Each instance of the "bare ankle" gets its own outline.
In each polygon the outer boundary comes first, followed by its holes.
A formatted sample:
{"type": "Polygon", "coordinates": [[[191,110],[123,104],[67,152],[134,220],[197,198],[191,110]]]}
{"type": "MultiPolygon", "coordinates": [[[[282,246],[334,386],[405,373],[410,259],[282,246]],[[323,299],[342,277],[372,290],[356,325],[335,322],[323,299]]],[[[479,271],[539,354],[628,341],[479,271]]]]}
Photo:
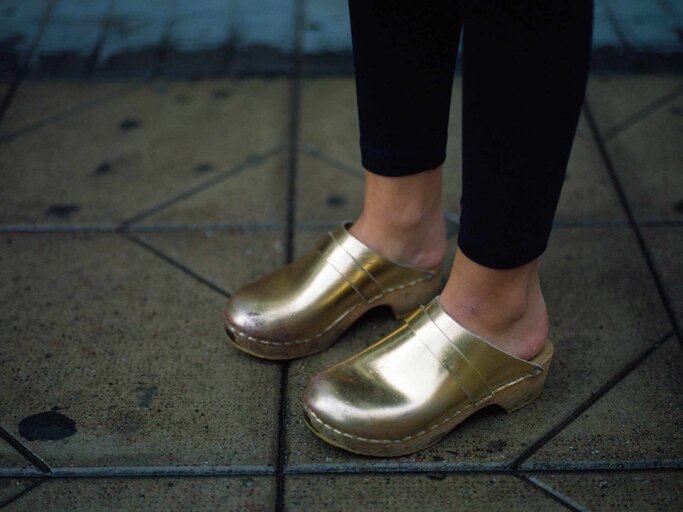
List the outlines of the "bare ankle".
{"type": "Polygon", "coordinates": [[[385,218],[380,219],[368,217],[362,214],[350,229],[351,233],[371,248],[394,262],[426,269],[431,269],[442,263],[446,252],[446,225],[442,214],[430,219],[424,219],[419,223],[413,223],[409,224],[392,222],[385,218]]]}
{"type": "Polygon", "coordinates": [[[394,177],[381,176],[366,170],[366,186],[363,212],[351,228],[351,233],[377,252],[395,262],[423,268],[433,268],[443,261],[446,249],[446,228],[441,201],[441,191],[442,171],[440,167],[432,170],[420,172],[408,176],[394,177]]]}
{"type": "Polygon", "coordinates": [[[531,358],[541,350],[547,338],[548,332],[547,309],[539,283],[537,265],[532,264],[527,268],[521,268],[511,272],[485,268],[477,265],[458,250],[450,278],[440,297],[440,301],[446,312],[463,326],[506,351],[524,359],[531,358]]]}

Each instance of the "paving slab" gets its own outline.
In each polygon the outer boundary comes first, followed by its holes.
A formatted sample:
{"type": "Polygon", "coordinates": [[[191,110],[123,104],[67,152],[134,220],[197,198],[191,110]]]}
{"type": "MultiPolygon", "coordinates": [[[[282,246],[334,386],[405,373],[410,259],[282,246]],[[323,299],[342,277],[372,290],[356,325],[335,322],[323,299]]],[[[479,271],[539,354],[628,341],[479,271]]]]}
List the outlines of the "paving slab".
{"type": "MultiPolygon", "coordinates": [[[[300,141],[300,147],[345,170],[352,175],[357,174],[362,181],[357,112],[354,80],[350,78],[312,79],[303,81],[300,141]]],[[[603,220],[625,220],[591,131],[583,116],[580,121],[568,165],[567,176],[560,200],[556,217],[558,221],[573,221],[586,219],[603,220]]],[[[461,174],[461,79],[458,75],[455,80],[452,97],[449,129],[447,158],[444,164],[443,198],[445,207],[452,212],[460,212],[461,174]]],[[[324,191],[313,198],[318,201],[327,192],[322,178],[317,186],[324,191]]],[[[306,210],[304,202],[309,196],[299,196],[299,210],[306,210]]],[[[361,189],[359,202],[362,206],[362,189],[361,189]]],[[[316,204],[314,210],[318,211],[320,206],[316,204]]],[[[305,169],[302,173],[309,179],[305,169]]],[[[302,158],[303,165],[308,165],[302,158]]]]}
{"type": "Polygon", "coordinates": [[[195,478],[159,478],[111,479],[107,478],[91,479],[60,479],[45,482],[10,505],[7,511],[30,510],[72,511],[83,510],[170,511],[193,510],[237,510],[261,511],[272,510],[275,499],[275,483],[273,478],[265,477],[248,477],[212,478],[197,477],[195,478]]]}
{"type": "Polygon", "coordinates": [[[678,319],[679,325],[683,324],[683,226],[669,226],[665,227],[646,227],[641,229],[653,257],[656,269],[662,280],[663,285],[670,300],[674,313],[678,319]]]}
{"type": "Polygon", "coordinates": [[[0,438],[0,468],[16,468],[33,469],[34,467],[28,460],[21,455],[8,443],[4,440],[0,438]]]}
{"type": "Polygon", "coordinates": [[[111,100],[134,90],[141,84],[118,82],[108,83],[104,82],[94,85],[88,82],[76,81],[62,81],[58,83],[33,80],[27,80],[21,82],[0,126],[0,141],[6,143],[8,138],[13,138],[27,132],[58,121],[65,117],[72,116],[83,110],[111,100]]]}
{"type": "Polygon", "coordinates": [[[41,16],[50,2],[46,0],[5,0],[0,15],[0,34],[2,34],[2,42],[0,46],[0,76],[12,79],[25,62],[28,52],[35,38],[40,22],[41,16]]]}
{"type": "Polygon", "coordinates": [[[133,0],[117,0],[112,11],[112,17],[114,21],[101,46],[95,71],[96,76],[131,76],[138,77],[151,75],[159,66],[161,53],[160,49],[167,31],[172,23],[177,3],[166,0],[149,0],[145,2],[140,2],[133,0]]]}
{"type": "Polygon", "coordinates": [[[208,163],[222,170],[234,168],[250,159],[271,151],[285,142],[287,127],[287,82],[279,79],[256,79],[252,80],[224,80],[173,83],[161,88],[156,84],[148,84],[130,93],[24,135],[4,145],[0,158],[4,186],[0,192],[0,223],[67,223],[120,222],[169,199],[207,180],[196,168],[208,163]]]}
{"type": "Polygon", "coordinates": [[[23,479],[0,479],[0,508],[6,503],[17,498],[20,494],[28,489],[32,482],[31,480],[23,479]]]}
{"type": "Polygon", "coordinates": [[[680,52],[681,43],[676,29],[681,29],[662,6],[663,2],[644,2],[637,0],[602,0],[610,8],[615,22],[629,46],[640,51],[654,50],[666,53],[675,53],[680,52]]]}
{"type": "Polygon", "coordinates": [[[680,398],[680,391],[683,387],[683,352],[677,339],[672,336],[664,345],[660,347],[613,388],[557,435],[524,464],[523,468],[542,468],[549,465],[576,464],[586,467],[597,464],[619,467],[630,462],[648,461],[654,464],[675,460],[683,463],[683,403],[680,398]]]}
{"type": "MultiPolygon", "coordinates": [[[[300,147],[336,161],[345,168],[356,171],[362,179],[363,170],[361,164],[355,82],[353,78],[325,78],[321,79],[307,79],[302,82],[301,116],[300,127],[300,147]]],[[[459,171],[461,167],[460,144],[460,132],[461,80],[456,78],[452,95],[447,158],[444,167],[443,195],[446,207],[459,212],[459,171]]]]}
{"type": "Polygon", "coordinates": [[[264,73],[270,74],[277,73],[291,73],[293,69],[293,57],[297,8],[294,0],[253,0],[248,2],[237,2],[232,4],[234,15],[236,36],[233,42],[235,46],[234,53],[231,57],[230,68],[235,74],[264,73]]]}
{"type": "Polygon", "coordinates": [[[662,99],[679,91],[683,94],[683,79],[680,75],[664,74],[635,74],[631,75],[611,74],[601,74],[595,73],[589,77],[586,96],[588,104],[603,135],[609,136],[625,122],[634,116],[662,99]]]}
{"type": "Polygon", "coordinates": [[[200,9],[194,0],[182,0],[177,2],[173,13],[174,17],[167,36],[169,49],[165,52],[161,65],[161,73],[196,73],[201,76],[219,72],[226,68],[227,42],[234,39],[235,21],[232,16],[233,4],[219,0],[203,0],[200,9]]]}
{"type": "Polygon", "coordinates": [[[44,29],[37,47],[34,52],[30,66],[32,75],[55,77],[66,77],[81,78],[87,71],[90,59],[105,31],[105,16],[109,13],[111,2],[107,1],[94,2],[87,0],[60,0],[52,11],[49,22],[44,29]]]}
{"type": "Polygon", "coordinates": [[[683,158],[683,94],[673,100],[610,139],[607,144],[607,149],[617,173],[623,185],[632,210],[638,220],[643,221],[673,220],[678,221],[683,220],[683,174],[680,169],[683,158]]]}
{"type": "Polygon", "coordinates": [[[4,370],[0,380],[0,422],[16,437],[53,467],[126,466],[243,465],[265,467],[275,464],[280,366],[258,361],[229,348],[225,341],[221,317],[226,298],[121,235],[67,235],[3,235],[0,256],[0,310],[4,329],[0,346],[0,365],[4,370]]]}
{"type": "Polygon", "coordinates": [[[607,472],[542,474],[535,478],[550,486],[563,495],[569,497],[575,504],[582,505],[584,509],[606,511],[680,510],[683,506],[683,488],[680,483],[683,476],[681,471],[632,471],[611,473],[607,472]]]}
{"type": "Polygon", "coordinates": [[[285,240],[283,229],[264,230],[245,232],[238,230],[219,230],[213,231],[208,230],[183,233],[180,237],[177,232],[135,233],[134,237],[162,252],[208,281],[229,293],[267,272],[275,270],[284,264],[285,240]]]}
{"type": "Polygon", "coordinates": [[[264,158],[249,160],[242,166],[233,170],[220,168],[220,162],[205,161],[196,165],[191,171],[208,183],[217,179],[217,183],[199,191],[142,219],[139,223],[143,225],[174,224],[260,224],[285,223],[287,200],[288,159],[286,153],[282,151],[264,158]]]}
{"type": "Polygon", "coordinates": [[[301,152],[298,160],[295,217],[296,223],[323,224],[322,225],[340,223],[346,220],[355,220],[362,211],[364,196],[364,184],[362,176],[357,173],[352,169],[341,169],[321,159],[301,152]]]}
{"type": "MultiPolygon", "coordinates": [[[[564,228],[555,230],[541,265],[541,277],[550,316],[550,337],[554,342],[556,351],[545,388],[540,398],[519,412],[509,415],[494,407],[487,408],[472,416],[435,446],[417,454],[396,459],[379,459],[352,455],[333,447],[314,437],[305,426],[301,416],[301,393],[311,375],[363,349],[398,325],[388,314],[376,315],[356,323],[337,344],[319,354],[293,362],[289,368],[287,462],[289,468],[325,468],[339,464],[364,468],[421,464],[491,467],[509,463],[525,449],[569,415],[612,377],[671,330],[658,296],[631,232],[624,228],[564,228]]],[[[310,242],[302,238],[297,251],[303,250],[310,242]]]]}
{"type": "Polygon", "coordinates": [[[343,511],[353,510],[374,511],[396,510],[407,511],[440,510],[484,510],[497,511],[522,510],[565,510],[562,506],[537,489],[515,477],[502,475],[476,474],[447,475],[443,474],[407,475],[352,475],[288,476],[285,487],[285,502],[287,510],[293,511],[316,510],[343,511]]]}

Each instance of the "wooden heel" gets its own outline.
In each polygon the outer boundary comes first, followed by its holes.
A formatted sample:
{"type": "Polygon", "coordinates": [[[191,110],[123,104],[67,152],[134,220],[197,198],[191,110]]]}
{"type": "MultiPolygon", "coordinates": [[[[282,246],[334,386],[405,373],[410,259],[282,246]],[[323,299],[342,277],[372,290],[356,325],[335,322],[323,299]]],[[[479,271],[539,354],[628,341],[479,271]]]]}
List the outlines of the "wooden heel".
{"type": "Polygon", "coordinates": [[[549,364],[545,364],[545,371],[535,376],[526,378],[518,383],[511,385],[507,388],[495,394],[493,401],[504,409],[509,413],[519,410],[532,402],[541,394],[549,368],[549,364]]]}

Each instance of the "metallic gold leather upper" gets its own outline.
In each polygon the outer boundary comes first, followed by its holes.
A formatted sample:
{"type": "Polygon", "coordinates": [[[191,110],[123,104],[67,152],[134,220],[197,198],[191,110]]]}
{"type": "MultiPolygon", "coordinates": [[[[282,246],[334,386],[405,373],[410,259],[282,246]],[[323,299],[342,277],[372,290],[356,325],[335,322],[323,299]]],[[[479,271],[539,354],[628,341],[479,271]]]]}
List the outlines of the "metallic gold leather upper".
{"type": "Polygon", "coordinates": [[[250,337],[277,342],[304,342],[313,340],[328,330],[356,307],[376,301],[389,293],[436,277],[436,270],[428,271],[391,262],[369,248],[349,233],[347,229],[352,223],[345,224],[321,237],[311,249],[293,262],[239,289],[232,295],[225,312],[226,319],[231,329],[250,337]]]}
{"type": "Polygon", "coordinates": [[[309,382],[304,394],[304,406],[316,421],[347,436],[370,440],[398,440],[410,438],[455,414],[492,397],[495,391],[509,384],[545,371],[542,366],[510,355],[462,327],[443,310],[437,296],[430,303],[418,309],[406,319],[403,325],[362,352],[314,376],[309,382]]]}

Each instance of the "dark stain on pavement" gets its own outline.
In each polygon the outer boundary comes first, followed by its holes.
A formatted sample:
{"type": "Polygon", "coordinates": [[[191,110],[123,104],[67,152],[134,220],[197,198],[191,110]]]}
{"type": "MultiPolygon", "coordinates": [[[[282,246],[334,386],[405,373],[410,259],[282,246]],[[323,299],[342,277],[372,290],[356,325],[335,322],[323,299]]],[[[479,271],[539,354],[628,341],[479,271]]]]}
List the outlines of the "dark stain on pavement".
{"type": "Polygon", "coordinates": [[[24,438],[30,441],[36,441],[59,440],[74,435],[77,431],[74,420],[58,412],[53,407],[53,410],[32,415],[22,419],[19,425],[19,434],[24,438]]]}
{"type": "Polygon", "coordinates": [[[212,164],[204,162],[197,165],[192,170],[196,173],[205,173],[213,170],[215,168],[212,164]]]}
{"type": "Polygon", "coordinates": [[[106,174],[110,172],[112,168],[110,164],[109,163],[105,161],[98,165],[95,170],[93,174],[99,175],[106,174]]]}
{"type": "Polygon", "coordinates": [[[139,128],[141,125],[140,121],[136,119],[132,118],[126,118],[120,123],[119,128],[123,131],[128,131],[139,128]]]}
{"type": "Polygon", "coordinates": [[[60,218],[67,218],[80,210],[80,206],[73,204],[51,204],[46,211],[46,216],[54,216],[60,218]]]}

